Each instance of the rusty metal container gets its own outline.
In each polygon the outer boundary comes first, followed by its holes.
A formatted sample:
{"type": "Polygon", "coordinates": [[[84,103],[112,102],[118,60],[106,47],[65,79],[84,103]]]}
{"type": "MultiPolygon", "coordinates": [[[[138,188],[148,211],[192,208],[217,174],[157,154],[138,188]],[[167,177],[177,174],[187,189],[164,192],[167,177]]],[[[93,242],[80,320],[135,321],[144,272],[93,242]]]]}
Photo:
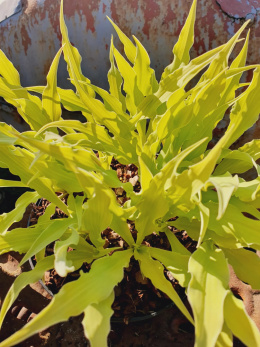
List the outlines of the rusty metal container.
{"type": "MultiPolygon", "coordinates": [[[[73,0],[64,0],[64,11],[71,41],[79,50],[83,58],[82,67],[84,73],[95,83],[106,88],[106,75],[109,68],[108,55],[111,35],[114,31],[106,16],[112,18],[127,35],[133,34],[137,36],[146,47],[151,57],[152,65],[156,70],[158,78],[163,69],[172,59],[172,48],[185,21],[192,0],[73,0]]],[[[0,47],[8,56],[20,72],[23,85],[45,84],[45,78],[52,60],[60,45],[61,37],[59,27],[59,12],[60,0],[0,0],[0,47]]],[[[260,56],[260,0],[198,0],[195,43],[192,54],[194,56],[225,42],[231,37],[245,19],[251,18],[251,40],[248,59],[248,63],[258,63],[260,56]]],[[[64,62],[59,69],[59,85],[68,86],[66,69],[64,62]]]]}

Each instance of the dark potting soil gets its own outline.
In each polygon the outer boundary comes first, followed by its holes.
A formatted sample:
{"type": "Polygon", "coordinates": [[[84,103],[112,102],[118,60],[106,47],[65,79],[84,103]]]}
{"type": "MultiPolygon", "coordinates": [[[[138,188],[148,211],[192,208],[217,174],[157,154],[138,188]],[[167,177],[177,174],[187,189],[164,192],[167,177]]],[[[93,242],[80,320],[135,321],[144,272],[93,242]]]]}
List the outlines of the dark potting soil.
{"type": "MultiPolygon", "coordinates": [[[[146,316],[153,315],[171,305],[172,301],[163,293],[154,287],[149,279],[142,276],[138,263],[132,256],[129,266],[124,271],[124,279],[115,288],[115,300],[112,307],[114,311],[114,322],[118,318],[123,319],[126,324],[128,321],[141,319],[146,316]]],[[[78,270],[69,274],[64,278],[59,276],[54,268],[45,273],[45,286],[55,295],[65,283],[78,279],[80,275],[80,271],[87,272],[91,269],[91,264],[84,263],[82,267],[78,270]]],[[[126,244],[119,235],[108,227],[102,234],[105,244],[104,248],[122,247],[126,249],[126,244]]],[[[170,250],[170,245],[164,233],[154,234],[147,236],[143,243],[149,246],[170,250]]],[[[30,220],[32,225],[36,223],[39,216],[43,214],[48,203],[44,198],[39,206],[34,205],[30,220]]],[[[165,270],[165,277],[169,280],[173,287],[179,294],[180,296],[184,296],[184,291],[173,277],[170,272],[165,270]]],[[[190,245],[191,242],[185,232],[177,232],[176,235],[184,241],[182,242],[190,245]]],[[[46,247],[45,255],[48,256],[54,253],[54,242],[46,247]]],[[[65,217],[59,209],[56,209],[56,212],[52,219],[65,217]]],[[[136,235],[133,222],[129,221],[128,226],[133,235],[136,235]]],[[[72,252],[72,249],[67,250],[72,252]]]]}
{"type": "MultiPolygon", "coordinates": [[[[0,214],[10,212],[13,208],[14,210],[16,200],[24,193],[24,192],[32,190],[28,188],[14,187],[4,187],[0,188],[0,214]]],[[[19,181],[20,179],[19,177],[12,174],[8,169],[4,168],[0,168],[0,179],[19,181]]]]}
{"type": "MultiPolygon", "coordinates": [[[[151,317],[159,312],[172,305],[172,301],[168,297],[168,296],[153,286],[150,280],[142,276],[138,262],[132,256],[129,266],[124,271],[124,278],[115,288],[115,300],[112,307],[114,311],[113,321],[124,321],[126,324],[132,320],[136,321],[151,317]]],[[[59,276],[54,268],[45,274],[45,286],[55,295],[65,283],[76,280],[80,275],[80,271],[87,272],[91,269],[91,264],[85,263],[80,269],[74,272],[69,274],[64,278],[59,276]]],[[[138,168],[134,165],[122,165],[113,159],[111,166],[117,173],[119,179],[123,182],[131,182],[136,192],[140,191],[140,185],[138,175],[138,168]]],[[[109,228],[102,232],[102,237],[105,242],[104,248],[120,247],[126,249],[127,245],[123,239],[119,235],[109,228]]],[[[165,233],[158,233],[154,233],[148,236],[144,239],[143,244],[153,247],[161,248],[167,250],[171,249],[170,245],[165,233]]],[[[37,223],[37,220],[44,212],[49,203],[46,199],[42,199],[38,206],[34,204],[30,220],[31,225],[37,223]]],[[[195,250],[195,243],[187,236],[186,232],[174,230],[171,226],[170,228],[184,245],[189,249],[195,250]]],[[[165,269],[164,273],[166,278],[181,297],[184,297],[184,290],[179,285],[170,272],[165,269]]],[[[122,205],[127,199],[125,192],[122,188],[116,188],[114,189],[118,202],[122,205]]],[[[134,222],[129,220],[128,226],[134,238],[136,239],[137,232],[135,228],[134,222]]],[[[46,247],[45,255],[48,256],[54,253],[54,242],[46,247]]],[[[52,218],[53,219],[66,217],[60,209],[56,208],[56,211],[52,218]]],[[[67,250],[72,252],[72,249],[67,250]]]]}

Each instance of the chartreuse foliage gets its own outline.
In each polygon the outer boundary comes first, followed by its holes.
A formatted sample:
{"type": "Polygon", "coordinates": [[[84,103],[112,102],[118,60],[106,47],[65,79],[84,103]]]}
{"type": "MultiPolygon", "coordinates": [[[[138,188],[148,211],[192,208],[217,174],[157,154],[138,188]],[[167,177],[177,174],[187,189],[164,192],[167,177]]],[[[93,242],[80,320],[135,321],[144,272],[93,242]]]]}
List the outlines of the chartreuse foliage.
{"type": "Polygon", "coordinates": [[[18,71],[0,50],[0,96],[15,106],[32,130],[20,133],[9,125],[0,122],[0,165],[20,177],[20,181],[0,181],[0,187],[29,187],[32,191],[23,194],[18,200],[14,210],[0,216],[0,254],[14,250],[24,254],[21,265],[36,253],[38,262],[34,269],[19,276],[11,287],[3,303],[0,318],[0,323],[24,286],[41,279],[46,270],[54,268],[61,277],[80,268],[84,262],[93,263],[89,273],[81,273],[79,279],[65,285],[44,310],[19,331],[1,343],[1,347],[13,346],[39,331],[84,312],[83,325],[86,336],[94,347],[106,346],[112,312],[111,305],[114,299],[114,287],[123,279],[123,269],[128,266],[131,256],[138,260],[142,274],[171,298],[183,313],[195,326],[196,346],[231,346],[233,333],[248,346],[260,346],[260,333],[240,302],[229,289],[229,263],[240,278],[256,289],[260,289],[259,257],[247,248],[260,249],[260,168],[256,161],[260,158],[260,140],[254,140],[235,150],[228,149],[242,134],[257,121],[260,110],[260,65],[245,66],[248,44],[248,34],[238,55],[229,66],[231,53],[247,23],[225,44],[190,60],[189,51],[193,44],[196,0],[173,50],[174,58],[158,83],[147,52],[135,36],[133,42],[111,21],[123,45],[126,58],[115,48],[112,37],[109,59],[112,66],[108,72],[109,92],[93,85],[81,72],[81,58],[77,49],[71,45],[63,16],[63,3],[61,3],[60,24],[63,45],[54,59],[47,77],[47,85],[25,88],[21,86],[18,71]],[[50,204],[35,226],[7,231],[14,222],[21,220],[26,207],[40,197],[48,199],[50,204]],[[134,164],[138,167],[141,191],[135,194],[131,183],[122,183],[110,166],[112,157],[124,164],[134,164]],[[127,249],[105,249],[102,233],[108,226],[121,236],[128,245],[127,249]],[[155,232],[165,232],[171,246],[171,251],[146,246],[143,242],[145,237],[155,232]],[[166,267],[185,289],[192,309],[192,317],[180,298],[163,274],[166,267]],[[224,135],[212,149],[207,149],[214,128],[228,110],[230,114],[230,123],[224,135]],[[62,53],[67,63],[69,78],[75,90],[57,87],[57,67],[62,53]],[[197,244],[197,249],[192,254],[181,244],[168,226],[184,230],[197,244]],[[61,106],[70,111],[80,111],[87,121],[67,120],[62,119],[61,106]],[[123,206],[119,205],[112,188],[123,187],[129,199],[123,206]],[[256,178],[248,182],[236,175],[255,167],[256,178]],[[69,218],[51,220],[56,205],[64,211],[69,218]],[[240,83],[242,73],[253,68],[253,78],[248,84],[240,83]],[[44,257],[44,248],[55,240],[54,256],[44,257]],[[126,221],[133,220],[138,234],[134,240],[126,221]],[[31,92],[39,93],[41,97],[34,96],[31,92]],[[193,87],[188,84],[193,79],[193,87]],[[67,204],[63,199],[67,195],[67,204]],[[67,252],[69,246],[73,251],[67,252]]]}

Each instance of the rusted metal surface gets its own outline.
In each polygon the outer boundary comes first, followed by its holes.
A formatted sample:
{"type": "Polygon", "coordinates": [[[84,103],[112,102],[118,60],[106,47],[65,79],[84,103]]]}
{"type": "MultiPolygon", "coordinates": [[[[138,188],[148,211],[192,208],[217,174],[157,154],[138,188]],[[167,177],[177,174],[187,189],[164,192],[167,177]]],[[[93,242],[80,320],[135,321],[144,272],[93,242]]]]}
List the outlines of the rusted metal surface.
{"type": "MultiPolygon", "coordinates": [[[[158,78],[164,68],[172,59],[172,48],[184,23],[192,1],[170,0],[64,0],[64,7],[65,17],[72,43],[78,48],[83,58],[82,67],[85,74],[94,82],[106,87],[106,75],[109,68],[108,56],[111,34],[114,33],[106,15],[112,18],[128,35],[133,34],[137,36],[146,47],[151,57],[153,67],[155,67],[158,78]]],[[[46,75],[52,60],[60,46],[59,15],[60,0],[21,0],[23,8],[21,13],[16,14],[0,23],[0,47],[14,63],[21,73],[21,78],[24,85],[44,84],[46,75]]],[[[253,17],[254,21],[251,26],[251,40],[248,63],[259,63],[260,51],[260,0],[198,0],[195,43],[192,53],[195,56],[226,42],[239,27],[244,20],[253,17]]],[[[68,85],[65,65],[63,62],[59,72],[59,80],[61,85],[68,85]]]]}
{"type": "Polygon", "coordinates": [[[258,0],[231,0],[227,1],[223,0],[217,0],[217,2],[224,13],[225,13],[230,17],[235,19],[239,19],[243,18],[247,19],[251,19],[255,20],[257,17],[257,13],[260,9],[260,5],[258,0]]]}

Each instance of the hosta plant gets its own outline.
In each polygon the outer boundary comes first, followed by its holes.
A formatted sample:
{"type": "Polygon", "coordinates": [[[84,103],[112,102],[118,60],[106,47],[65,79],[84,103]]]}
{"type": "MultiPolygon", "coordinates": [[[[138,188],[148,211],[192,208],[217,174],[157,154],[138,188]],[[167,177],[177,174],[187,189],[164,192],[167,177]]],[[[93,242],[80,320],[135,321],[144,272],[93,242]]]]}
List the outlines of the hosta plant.
{"type": "Polygon", "coordinates": [[[47,270],[55,268],[58,274],[63,277],[81,267],[83,263],[92,263],[89,273],[82,272],[78,280],[65,284],[43,310],[21,329],[1,343],[1,347],[11,347],[39,331],[84,312],[82,323],[85,334],[92,346],[106,346],[114,297],[114,287],[123,279],[123,272],[132,256],[139,262],[141,273],[170,298],[195,327],[196,346],[232,346],[232,336],[236,336],[248,346],[260,346],[260,335],[256,326],[244,309],[243,302],[234,296],[229,287],[229,265],[231,265],[239,278],[256,289],[260,289],[259,260],[255,250],[260,250],[260,168],[256,160],[260,158],[260,140],[256,139],[234,150],[229,148],[241,135],[257,121],[260,110],[260,65],[245,66],[249,35],[243,40],[239,37],[249,23],[244,23],[239,31],[225,44],[190,60],[189,51],[193,44],[196,1],[194,1],[187,20],[173,49],[173,62],[166,67],[159,82],[150,64],[148,53],[136,37],[131,40],[112,22],[124,48],[125,58],[115,47],[111,39],[110,56],[111,67],[108,72],[109,92],[94,85],[82,74],[80,53],[70,43],[63,15],[63,3],[61,3],[60,24],[62,36],[62,46],[55,57],[48,73],[46,86],[22,88],[17,71],[4,53],[0,51],[0,95],[15,107],[31,129],[21,134],[8,124],[0,123],[0,166],[19,176],[21,181],[0,180],[0,187],[27,187],[31,189],[18,199],[14,210],[0,216],[0,253],[15,251],[24,254],[21,265],[36,255],[37,263],[35,268],[18,276],[11,287],[2,305],[0,324],[22,289],[27,285],[41,279],[47,270]],[[43,196],[50,204],[35,226],[7,230],[15,222],[21,220],[26,207],[43,196]],[[141,190],[137,193],[130,182],[122,183],[110,166],[112,158],[122,164],[134,164],[138,169],[141,190]],[[67,64],[72,89],[63,89],[57,86],[57,69],[62,53],[67,64]],[[108,227],[121,236],[127,247],[106,250],[102,233],[108,227]],[[164,232],[171,246],[171,251],[149,246],[143,241],[149,234],[164,232]],[[164,275],[165,268],[184,287],[192,310],[191,314],[164,275]],[[212,138],[212,131],[228,111],[230,120],[227,130],[213,148],[209,144],[212,138]],[[185,231],[196,243],[196,249],[192,254],[181,244],[169,226],[185,231]],[[62,119],[62,107],[68,110],[82,112],[86,122],[62,119]],[[122,205],[118,203],[113,189],[119,187],[125,191],[128,200],[122,205]],[[237,175],[255,167],[256,179],[247,181],[237,175]],[[253,70],[253,77],[249,83],[240,83],[241,75],[248,70],[253,70]],[[235,45],[242,40],[240,52],[230,64],[230,55],[235,45]],[[67,218],[51,219],[56,206],[66,214],[67,218]],[[45,256],[45,247],[55,241],[54,255],[45,256]],[[134,238],[128,227],[128,220],[133,221],[138,236],[134,238]]]}

